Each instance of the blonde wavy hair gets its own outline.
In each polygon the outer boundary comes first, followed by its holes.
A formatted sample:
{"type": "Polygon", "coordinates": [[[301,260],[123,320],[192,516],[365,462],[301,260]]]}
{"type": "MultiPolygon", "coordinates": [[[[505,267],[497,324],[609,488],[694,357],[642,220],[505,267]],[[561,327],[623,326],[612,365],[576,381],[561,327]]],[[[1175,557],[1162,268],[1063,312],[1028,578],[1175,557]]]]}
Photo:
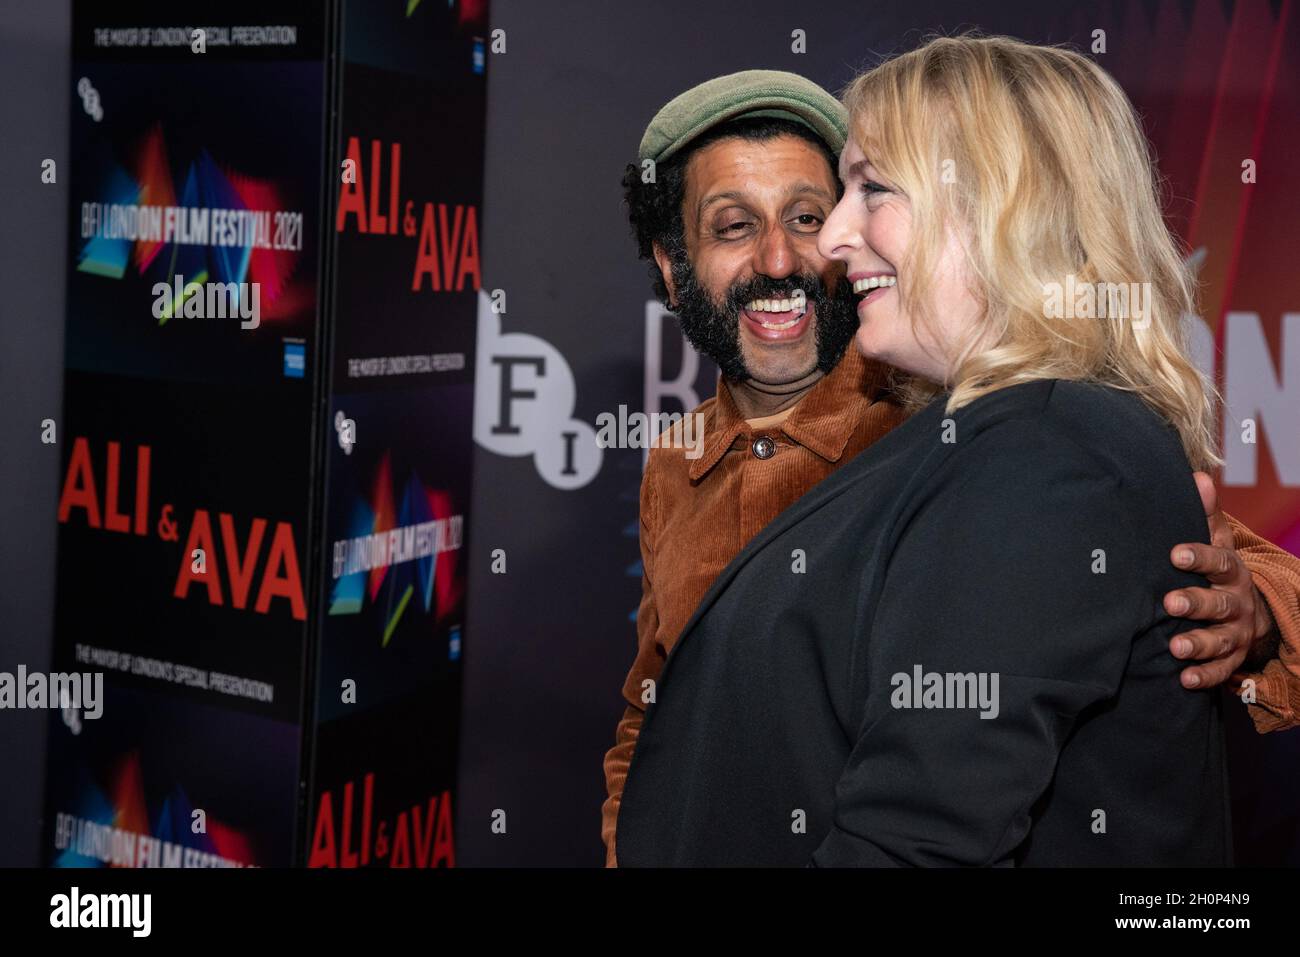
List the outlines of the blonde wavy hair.
{"type": "MultiPolygon", "coordinates": [[[[1097,382],[1136,393],[1179,432],[1188,460],[1196,469],[1217,465],[1214,390],[1189,359],[1182,317],[1196,313],[1197,284],[1163,218],[1153,157],[1132,105],[1118,84],[1090,59],[1064,48],[1033,45],[1009,38],[967,35],[933,38],[918,49],[892,58],[853,80],[842,97],[850,115],[850,132],[876,169],[911,201],[912,233],[905,276],[933,276],[950,225],[964,238],[972,291],[985,313],[970,340],[955,344],[949,412],[993,391],[1032,380],[1055,378],[1097,382]],[[1058,318],[1049,314],[1045,298],[1049,288],[1065,288],[1071,274],[1076,285],[1149,283],[1147,325],[1107,313],[1107,318],[1058,318]]],[[[913,317],[935,328],[925,283],[899,280],[898,291],[913,317]]],[[[933,397],[941,387],[906,378],[899,388],[912,407],[933,397]]]]}

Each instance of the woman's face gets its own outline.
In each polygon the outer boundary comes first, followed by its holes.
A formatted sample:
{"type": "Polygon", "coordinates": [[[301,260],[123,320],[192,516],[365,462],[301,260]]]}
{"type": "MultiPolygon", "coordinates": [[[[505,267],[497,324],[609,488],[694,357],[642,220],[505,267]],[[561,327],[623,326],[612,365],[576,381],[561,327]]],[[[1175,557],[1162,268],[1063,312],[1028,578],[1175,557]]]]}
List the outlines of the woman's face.
{"type": "Polygon", "coordinates": [[[912,226],[910,200],[876,171],[852,136],[841,154],[839,171],[845,193],[819,232],[818,249],[822,256],[846,263],[847,277],[860,297],[856,308],[860,326],[855,338],[862,353],[934,382],[945,383],[949,379],[951,346],[980,320],[981,311],[968,283],[965,255],[956,235],[949,228],[936,270],[926,277],[907,275],[903,265],[911,239],[912,226]],[[919,287],[933,307],[936,329],[916,325],[899,292],[899,288],[919,287]]]}

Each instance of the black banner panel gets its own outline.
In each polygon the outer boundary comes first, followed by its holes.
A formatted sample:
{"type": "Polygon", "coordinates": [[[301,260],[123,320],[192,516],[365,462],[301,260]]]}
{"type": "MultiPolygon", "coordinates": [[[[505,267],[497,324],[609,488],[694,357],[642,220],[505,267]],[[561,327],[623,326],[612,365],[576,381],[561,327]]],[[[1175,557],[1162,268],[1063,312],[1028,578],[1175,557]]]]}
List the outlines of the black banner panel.
{"type": "Polygon", "coordinates": [[[74,4],[67,328],[54,672],[91,674],[90,692],[52,712],[42,856],[55,866],[186,867],[310,865],[450,866],[463,642],[485,102],[484,5],[288,3],[170,5],[168,3],[74,4]]]}

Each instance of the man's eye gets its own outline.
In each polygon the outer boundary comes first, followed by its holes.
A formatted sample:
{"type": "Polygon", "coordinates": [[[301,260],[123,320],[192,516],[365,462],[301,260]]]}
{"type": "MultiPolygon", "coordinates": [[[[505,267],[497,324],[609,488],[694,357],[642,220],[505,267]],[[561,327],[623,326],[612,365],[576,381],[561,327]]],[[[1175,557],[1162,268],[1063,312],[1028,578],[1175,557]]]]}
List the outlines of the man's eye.
{"type": "Polygon", "coordinates": [[[823,221],[820,217],[814,214],[800,214],[794,218],[793,222],[801,226],[818,226],[822,225],[823,221]]]}
{"type": "Polygon", "coordinates": [[[750,226],[749,221],[737,221],[719,226],[717,230],[719,234],[732,233],[742,231],[750,226]]]}

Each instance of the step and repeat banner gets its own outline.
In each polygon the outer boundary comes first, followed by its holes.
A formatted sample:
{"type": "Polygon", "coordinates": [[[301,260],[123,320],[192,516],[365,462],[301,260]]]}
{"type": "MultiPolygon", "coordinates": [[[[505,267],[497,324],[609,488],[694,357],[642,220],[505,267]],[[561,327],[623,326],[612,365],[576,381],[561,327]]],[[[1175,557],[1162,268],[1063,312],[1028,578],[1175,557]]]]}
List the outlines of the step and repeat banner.
{"type": "Polygon", "coordinates": [[[334,231],[334,313],[328,413],[325,554],[307,862],[310,866],[454,866],[454,821],[469,535],[477,298],[481,285],[480,227],[486,106],[486,4],[349,4],[344,11],[337,197],[328,227],[334,231]]]}
{"type": "Polygon", "coordinates": [[[43,850],[47,863],[74,866],[450,866],[466,579],[485,98],[484,6],[334,4],[314,3],[100,4],[74,4],[66,380],[62,420],[54,671],[96,673],[95,683],[75,702],[65,689],[51,724],[43,850]]]}

